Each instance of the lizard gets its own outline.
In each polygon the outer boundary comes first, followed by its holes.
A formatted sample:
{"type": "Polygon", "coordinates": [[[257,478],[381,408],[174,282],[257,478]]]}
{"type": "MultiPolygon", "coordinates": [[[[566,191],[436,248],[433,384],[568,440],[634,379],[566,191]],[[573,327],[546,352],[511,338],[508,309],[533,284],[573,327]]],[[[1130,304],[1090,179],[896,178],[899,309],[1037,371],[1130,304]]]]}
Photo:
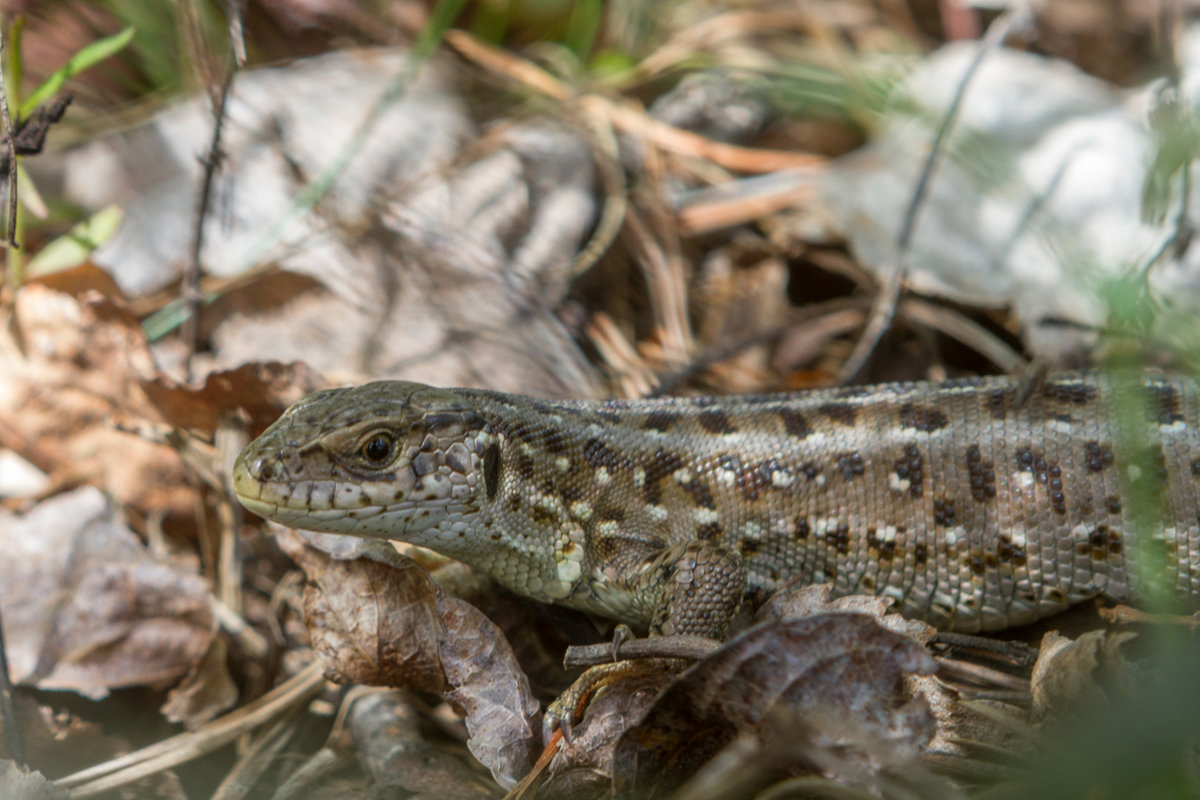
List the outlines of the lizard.
{"type": "Polygon", "coordinates": [[[593,401],[551,401],[478,389],[447,389],[393,380],[319,391],[300,399],[240,454],[233,471],[233,491],[249,511],[292,527],[410,542],[465,562],[521,596],[591,612],[665,635],[676,633],[722,638],[745,595],[764,595],[789,581],[832,582],[835,594],[867,593],[893,597],[901,612],[949,631],[982,632],[1028,623],[1090,598],[1133,602],[1151,581],[1194,606],[1200,598],[1200,384],[1149,371],[1119,381],[1099,372],[1066,372],[1027,382],[1001,376],[861,386],[784,394],[593,401]],[[1151,518],[1135,522],[1139,486],[1151,518]],[[1155,575],[1141,575],[1142,560],[1160,566],[1155,575]]]}

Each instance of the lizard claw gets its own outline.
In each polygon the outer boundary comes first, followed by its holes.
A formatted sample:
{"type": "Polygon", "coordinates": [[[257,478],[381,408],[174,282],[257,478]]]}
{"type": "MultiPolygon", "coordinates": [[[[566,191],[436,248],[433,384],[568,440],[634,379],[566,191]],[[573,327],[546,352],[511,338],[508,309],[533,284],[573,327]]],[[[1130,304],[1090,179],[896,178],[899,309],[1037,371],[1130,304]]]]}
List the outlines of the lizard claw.
{"type": "Polygon", "coordinates": [[[548,706],[543,716],[542,731],[544,744],[548,745],[552,742],[556,733],[561,735],[563,742],[569,746],[572,742],[572,728],[578,708],[583,699],[578,696],[573,687],[566,690],[548,706]]]}
{"type": "Polygon", "coordinates": [[[614,663],[620,660],[619,649],[621,645],[636,638],[630,626],[624,623],[619,623],[614,629],[612,643],[612,660],[614,663]]]}

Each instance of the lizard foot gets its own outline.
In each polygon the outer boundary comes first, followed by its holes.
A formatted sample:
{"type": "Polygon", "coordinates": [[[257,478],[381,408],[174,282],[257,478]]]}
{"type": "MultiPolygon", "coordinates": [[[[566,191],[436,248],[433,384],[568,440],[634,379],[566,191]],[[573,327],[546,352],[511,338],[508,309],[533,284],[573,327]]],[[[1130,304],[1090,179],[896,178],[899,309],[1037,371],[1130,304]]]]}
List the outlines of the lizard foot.
{"type": "Polygon", "coordinates": [[[570,734],[572,726],[581,720],[588,706],[597,695],[609,686],[626,679],[651,673],[677,672],[687,667],[691,662],[686,659],[660,658],[645,658],[632,660],[624,660],[590,667],[548,706],[543,717],[543,742],[550,742],[555,732],[560,732],[564,741],[570,744],[570,734]]]}

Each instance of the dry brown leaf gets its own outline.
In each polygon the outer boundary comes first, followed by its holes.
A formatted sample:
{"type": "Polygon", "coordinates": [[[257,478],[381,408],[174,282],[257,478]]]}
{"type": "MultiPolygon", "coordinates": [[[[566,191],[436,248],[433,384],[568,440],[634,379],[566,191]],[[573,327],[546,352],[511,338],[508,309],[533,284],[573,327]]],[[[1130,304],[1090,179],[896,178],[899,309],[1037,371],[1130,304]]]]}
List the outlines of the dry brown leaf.
{"type": "Polygon", "coordinates": [[[607,789],[611,786],[614,752],[621,735],[642,717],[652,700],[676,677],[670,673],[642,671],[608,686],[588,704],[586,716],[572,731],[569,741],[565,742],[552,763],[553,776],[540,787],[539,797],[574,797],[593,789],[607,789]]]}
{"type": "Polygon", "coordinates": [[[833,612],[838,613],[859,613],[871,616],[883,626],[923,644],[927,644],[937,633],[934,627],[918,620],[908,619],[893,611],[894,601],[886,597],[875,595],[846,595],[834,598],[832,592],[833,584],[804,584],[797,580],[773,594],[759,610],[756,618],[760,621],[792,619],[833,612]]]}
{"type": "Polygon", "coordinates": [[[1135,633],[1094,630],[1085,633],[1073,640],[1051,631],[1043,637],[1031,679],[1032,707],[1034,719],[1038,720],[1111,705],[1114,691],[1119,695],[1127,693],[1133,682],[1130,665],[1120,651],[1121,646],[1136,637],[1135,633]]]}
{"type": "Polygon", "coordinates": [[[152,405],[166,423],[177,427],[211,433],[216,430],[219,416],[223,413],[235,409],[242,409],[250,416],[252,430],[260,431],[276,420],[284,410],[305,394],[327,386],[327,382],[303,363],[250,362],[230,370],[210,373],[201,388],[188,387],[162,376],[142,381],[140,385],[152,405]]]}
{"type": "Polygon", "coordinates": [[[441,694],[465,715],[469,749],[503,786],[510,787],[529,769],[539,743],[540,708],[501,631],[477,609],[442,592],[422,567],[397,554],[390,565],[368,558],[338,561],[311,547],[297,534],[286,532],[277,535],[282,548],[303,568],[310,584],[305,593],[305,616],[315,648],[326,658],[332,680],[398,687],[441,694]]]}
{"type": "Polygon", "coordinates": [[[913,699],[905,687],[906,675],[933,673],[934,661],[923,648],[860,614],[828,614],[754,627],[690,669],[661,695],[640,723],[624,733],[616,748],[613,774],[617,797],[659,797],[669,795],[706,762],[743,733],[783,737],[795,745],[799,767],[812,758],[812,752],[841,746],[837,729],[822,731],[821,723],[833,719],[845,721],[859,739],[865,735],[880,745],[857,756],[860,768],[870,770],[913,757],[934,733],[934,721],[923,701],[913,699]]]}
{"type": "Polygon", "coordinates": [[[0,427],[6,431],[6,443],[61,484],[85,482],[97,484],[121,504],[160,514],[190,516],[194,513],[195,493],[186,483],[183,465],[171,448],[113,429],[109,421],[117,414],[153,419],[157,417],[140,390],[139,381],[158,377],[138,321],[118,307],[94,294],[82,300],[33,284],[24,288],[16,298],[15,319],[0,312],[0,393],[0,427]]]}
{"type": "Polygon", "coordinates": [[[223,638],[215,637],[205,655],[181,682],[171,690],[162,709],[164,716],[172,722],[182,722],[189,730],[193,730],[212,719],[235,704],[238,698],[238,691],[227,667],[228,649],[223,638]]]}
{"type": "Polygon", "coordinates": [[[119,687],[171,684],[192,668],[208,649],[216,630],[207,587],[199,577],[154,559],[135,536],[113,516],[102,493],[93,488],[83,488],[41,503],[24,515],[0,513],[0,550],[6,557],[0,561],[0,593],[12,679],[42,689],[67,689],[98,699],[119,687]]]}
{"type": "Polygon", "coordinates": [[[369,691],[353,699],[345,720],[346,728],[354,743],[353,751],[366,772],[373,778],[375,792],[388,786],[439,800],[469,800],[492,797],[494,787],[457,752],[446,747],[431,736],[419,703],[408,691],[369,691]]]}

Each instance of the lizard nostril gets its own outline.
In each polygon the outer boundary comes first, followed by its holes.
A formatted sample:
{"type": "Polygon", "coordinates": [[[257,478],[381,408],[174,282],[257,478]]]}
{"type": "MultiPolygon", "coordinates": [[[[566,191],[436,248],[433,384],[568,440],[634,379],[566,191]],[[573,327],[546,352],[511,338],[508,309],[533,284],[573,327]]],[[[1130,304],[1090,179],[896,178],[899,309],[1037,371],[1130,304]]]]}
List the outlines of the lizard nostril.
{"type": "Polygon", "coordinates": [[[252,474],[260,481],[271,481],[277,478],[279,471],[277,462],[265,456],[253,460],[250,466],[252,474]]]}

